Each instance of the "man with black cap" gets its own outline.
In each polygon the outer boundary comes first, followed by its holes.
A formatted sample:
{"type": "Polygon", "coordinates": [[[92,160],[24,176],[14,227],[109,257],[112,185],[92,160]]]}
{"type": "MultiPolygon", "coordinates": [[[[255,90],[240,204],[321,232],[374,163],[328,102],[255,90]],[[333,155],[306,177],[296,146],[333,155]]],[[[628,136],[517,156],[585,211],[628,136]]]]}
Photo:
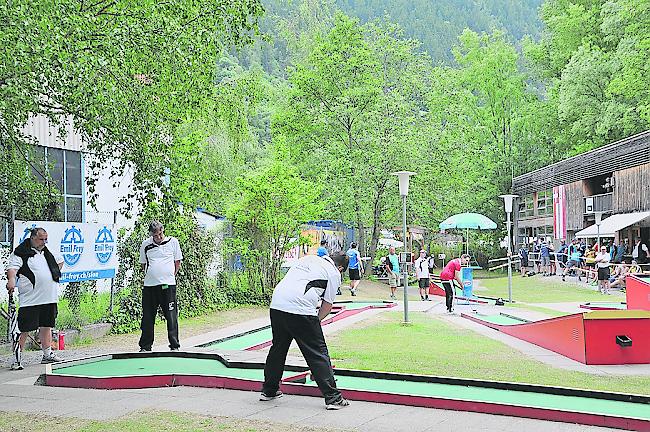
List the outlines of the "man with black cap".
{"type": "Polygon", "coordinates": [[[18,328],[20,332],[17,357],[11,366],[11,370],[22,370],[21,355],[29,332],[39,329],[39,337],[43,353],[42,364],[57,362],[63,360],[51,351],[52,331],[57,317],[58,285],[64,261],[61,255],[56,252],[52,253],[46,246],[48,235],[45,229],[38,227],[31,230],[30,237],[24,240],[14,251],[10,256],[7,271],[7,288],[9,295],[13,295],[13,291],[17,286],[20,306],[18,313],[18,328]]]}

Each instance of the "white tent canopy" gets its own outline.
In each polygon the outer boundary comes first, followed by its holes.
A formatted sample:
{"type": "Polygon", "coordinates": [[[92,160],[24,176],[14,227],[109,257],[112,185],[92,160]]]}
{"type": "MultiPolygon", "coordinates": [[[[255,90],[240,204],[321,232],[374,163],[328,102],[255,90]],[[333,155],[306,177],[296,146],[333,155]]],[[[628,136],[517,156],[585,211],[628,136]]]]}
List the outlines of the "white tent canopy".
{"type": "Polygon", "coordinates": [[[616,232],[650,217],[650,212],[638,212],[636,213],[615,214],[601,221],[599,233],[598,235],[598,227],[594,224],[576,233],[574,237],[583,238],[595,238],[599,235],[601,237],[615,237],[616,232]]]}

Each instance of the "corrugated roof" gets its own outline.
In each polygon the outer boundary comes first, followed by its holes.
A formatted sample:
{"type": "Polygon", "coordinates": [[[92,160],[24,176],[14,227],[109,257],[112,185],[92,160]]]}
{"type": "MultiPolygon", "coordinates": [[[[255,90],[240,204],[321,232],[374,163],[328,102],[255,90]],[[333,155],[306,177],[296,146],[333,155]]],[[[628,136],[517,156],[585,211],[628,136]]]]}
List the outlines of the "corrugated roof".
{"type": "Polygon", "coordinates": [[[644,164],[650,163],[650,130],[649,130],[604,146],[519,176],[513,179],[513,193],[523,195],[543,190],[548,190],[554,187],[597,176],[606,174],[644,164]]]}

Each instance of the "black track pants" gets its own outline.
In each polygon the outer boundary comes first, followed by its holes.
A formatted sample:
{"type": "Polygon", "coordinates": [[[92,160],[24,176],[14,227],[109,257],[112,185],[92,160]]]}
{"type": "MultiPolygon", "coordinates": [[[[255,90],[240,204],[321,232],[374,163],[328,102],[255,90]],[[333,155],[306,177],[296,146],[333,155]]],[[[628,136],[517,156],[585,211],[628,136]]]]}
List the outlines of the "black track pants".
{"type": "Polygon", "coordinates": [[[295,339],[327,404],[336,401],[342,397],[336,385],[327,348],[319,319],[315,316],[300,315],[292,314],[270,308],[270,314],[273,339],[266,361],[264,372],[265,380],[261,391],[268,395],[274,394],[278,390],[284,369],[286,358],[291,342],[295,339]]]}
{"type": "Polygon", "coordinates": [[[453,300],[454,292],[453,281],[441,281],[443,286],[445,290],[446,300],[446,306],[448,311],[451,311],[453,307],[453,300]]]}
{"type": "Polygon", "coordinates": [[[160,305],[167,324],[169,347],[173,349],[180,347],[178,332],[178,314],[176,296],[176,285],[170,285],[165,290],[159,284],[158,286],[144,287],[142,293],[142,307],[143,313],[141,323],[142,334],[139,343],[140,348],[147,350],[151,350],[154,340],[154,325],[158,308],[160,305]]]}

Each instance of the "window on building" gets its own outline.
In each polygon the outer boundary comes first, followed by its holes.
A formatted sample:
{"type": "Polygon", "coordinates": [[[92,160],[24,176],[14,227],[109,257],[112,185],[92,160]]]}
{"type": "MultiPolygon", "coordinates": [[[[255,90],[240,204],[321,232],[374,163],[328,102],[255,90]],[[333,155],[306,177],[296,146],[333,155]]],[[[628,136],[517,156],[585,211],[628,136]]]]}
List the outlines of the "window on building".
{"type": "Polygon", "coordinates": [[[525,228],[518,228],[517,237],[517,245],[527,245],[528,243],[528,236],[527,229],[525,228]]]}
{"type": "Polygon", "coordinates": [[[520,200],[518,214],[519,212],[519,218],[528,218],[534,216],[533,198],[533,194],[526,195],[520,200]]]}
{"type": "Polygon", "coordinates": [[[541,239],[552,238],[553,238],[553,226],[549,225],[545,226],[543,226],[535,228],[534,232],[534,236],[541,239]]]}
{"type": "MultiPolygon", "coordinates": [[[[82,157],[81,152],[47,147],[37,146],[34,153],[38,157],[43,157],[49,168],[49,172],[53,181],[56,185],[59,192],[62,196],[62,200],[59,204],[59,208],[62,221],[69,222],[83,222],[83,217],[85,205],[83,201],[83,186],[82,157]]],[[[43,182],[43,178],[36,172],[34,172],[35,176],[43,182]]]]}
{"type": "Polygon", "coordinates": [[[537,204],[538,216],[545,216],[553,214],[553,196],[552,191],[542,191],[537,193],[537,204]]]}

